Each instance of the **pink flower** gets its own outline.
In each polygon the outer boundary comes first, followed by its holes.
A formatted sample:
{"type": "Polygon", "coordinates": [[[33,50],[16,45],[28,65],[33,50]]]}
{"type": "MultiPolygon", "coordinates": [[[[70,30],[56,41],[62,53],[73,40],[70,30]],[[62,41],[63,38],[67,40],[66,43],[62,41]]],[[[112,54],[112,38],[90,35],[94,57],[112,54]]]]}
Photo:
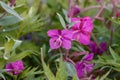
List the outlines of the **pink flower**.
{"type": "Polygon", "coordinates": [[[120,11],[119,9],[116,13],[116,17],[120,17],[120,11]]]}
{"type": "Polygon", "coordinates": [[[19,61],[11,62],[7,64],[6,65],[7,72],[12,73],[14,75],[20,74],[21,72],[24,68],[23,62],[21,60],[17,60],[19,61]]]}
{"type": "Polygon", "coordinates": [[[97,2],[102,2],[102,0],[97,0],[97,2]]]}
{"type": "Polygon", "coordinates": [[[71,47],[71,46],[72,32],[68,30],[49,30],[47,33],[50,38],[51,36],[50,42],[49,40],[50,44],[50,48],[52,49],[56,49],[61,47],[66,49],[70,49],[71,47]]]}
{"type": "Polygon", "coordinates": [[[80,13],[80,8],[76,5],[74,6],[73,7],[69,9],[68,13],[68,17],[73,17],[80,13]]]}
{"type": "Polygon", "coordinates": [[[83,18],[72,18],[72,22],[73,22],[77,23],[73,26],[72,26],[71,30],[73,31],[73,40],[77,40],[78,41],[82,44],[87,45],[90,43],[90,35],[92,31],[93,27],[93,25],[92,21],[90,17],[85,17],[83,18]]]}
{"type": "Polygon", "coordinates": [[[84,78],[85,74],[86,75],[93,70],[94,64],[89,62],[93,59],[94,54],[93,56],[93,53],[90,54],[88,54],[82,58],[82,60],[76,64],[76,68],[77,74],[80,79],[83,78],[84,78]]]}
{"type": "Polygon", "coordinates": [[[96,54],[103,54],[107,50],[107,43],[106,42],[101,42],[101,43],[99,43],[99,47],[97,45],[95,42],[90,42],[89,46],[90,46],[90,50],[91,50],[91,52],[96,53],[96,54]],[[99,48],[99,47],[101,47],[99,48]]]}

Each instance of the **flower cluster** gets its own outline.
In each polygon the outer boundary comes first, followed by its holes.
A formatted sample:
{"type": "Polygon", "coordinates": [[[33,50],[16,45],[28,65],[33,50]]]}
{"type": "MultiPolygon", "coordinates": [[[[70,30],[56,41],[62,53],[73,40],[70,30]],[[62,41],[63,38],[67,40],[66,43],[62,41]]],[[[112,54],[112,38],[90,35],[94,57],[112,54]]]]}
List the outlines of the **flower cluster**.
{"type": "Polygon", "coordinates": [[[99,43],[97,47],[97,44],[94,42],[90,42],[90,48],[91,52],[98,54],[102,54],[106,51],[107,47],[107,43],[105,42],[101,42],[100,45],[99,43]]]}
{"type": "MultiPolygon", "coordinates": [[[[81,44],[85,45],[89,45],[90,41],[90,36],[93,28],[93,24],[91,18],[89,17],[85,17],[81,18],[73,17],[75,18],[71,18],[71,22],[75,23],[70,29],[56,30],[57,29],[50,30],[47,32],[48,36],[52,39],[49,40],[51,50],[52,49],[57,49],[61,47],[68,50],[72,47],[71,46],[73,40],[77,41],[81,44]]],[[[94,64],[90,63],[90,62],[93,58],[93,53],[86,55],[82,60],[75,65],[77,72],[79,78],[81,79],[83,77],[84,79],[84,75],[85,75],[92,71],[94,64]]]]}
{"type": "Polygon", "coordinates": [[[80,13],[80,9],[79,9],[78,5],[76,5],[71,8],[69,10],[67,15],[69,16],[67,17],[73,17],[80,13]]]}
{"type": "Polygon", "coordinates": [[[7,65],[6,63],[6,68],[8,73],[12,73],[14,75],[20,74],[21,72],[24,68],[23,62],[20,60],[17,61],[8,63],[7,65]]]}
{"type": "Polygon", "coordinates": [[[92,71],[94,66],[94,64],[90,62],[93,58],[94,54],[92,53],[90,54],[88,54],[83,57],[81,61],[76,64],[76,69],[78,77],[81,79],[85,77],[86,77],[86,75],[92,71]]]}
{"type": "Polygon", "coordinates": [[[71,21],[74,22],[75,22],[75,23],[70,30],[49,30],[47,33],[50,38],[51,36],[50,42],[49,40],[50,44],[50,48],[52,49],[56,49],[61,47],[66,49],[70,49],[71,47],[71,41],[74,40],[75,40],[82,44],[87,45],[90,43],[90,35],[92,31],[93,27],[92,21],[90,17],[86,17],[82,18],[72,18],[71,21]]]}
{"type": "Polygon", "coordinates": [[[93,27],[93,25],[92,21],[90,17],[86,17],[82,18],[72,18],[72,22],[76,22],[76,23],[71,29],[73,32],[73,39],[76,40],[82,44],[87,45],[90,43],[90,35],[92,31],[93,27]]]}

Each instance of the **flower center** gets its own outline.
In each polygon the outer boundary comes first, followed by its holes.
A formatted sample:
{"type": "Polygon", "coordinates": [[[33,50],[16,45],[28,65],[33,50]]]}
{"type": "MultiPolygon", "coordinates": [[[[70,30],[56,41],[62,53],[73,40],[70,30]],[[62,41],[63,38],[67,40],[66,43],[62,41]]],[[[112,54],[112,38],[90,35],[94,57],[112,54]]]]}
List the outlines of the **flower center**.
{"type": "Polygon", "coordinates": [[[58,38],[55,42],[55,44],[60,45],[61,47],[62,43],[62,36],[60,34],[58,38]]]}

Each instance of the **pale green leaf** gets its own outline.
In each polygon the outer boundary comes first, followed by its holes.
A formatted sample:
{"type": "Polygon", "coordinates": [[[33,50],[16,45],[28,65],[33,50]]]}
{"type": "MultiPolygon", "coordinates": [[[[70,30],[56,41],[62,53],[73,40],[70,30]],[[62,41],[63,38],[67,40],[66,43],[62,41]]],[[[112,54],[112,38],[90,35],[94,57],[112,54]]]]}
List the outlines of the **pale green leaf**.
{"type": "Polygon", "coordinates": [[[15,12],[12,8],[1,1],[0,0],[0,4],[2,8],[6,10],[6,12],[7,12],[15,16],[21,20],[23,20],[16,11],[15,12]]]}
{"type": "Polygon", "coordinates": [[[13,16],[5,16],[1,18],[0,21],[0,25],[4,27],[5,26],[13,25],[14,24],[20,22],[20,21],[17,17],[13,16]]]}
{"type": "Polygon", "coordinates": [[[49,66],[46,65],[44,61],[42,61],[44,72],[48,80],[55,80],[55,76],[54,75],[50,69],[49,66]]]}
{"type": "Polygon", "coordinates": [[[1,72],[0,75],[3,79],[4,80],[6,80],[3,74],[1,72]]]}
{"type": "Polygon", "coordinates": [[[117,61],[120,57],[117,53],[116,54],[110,46],[109,48],[110,52],[114,60],[117,61]]]}
{"type": "Polygon", "coordinates": [[[59,63],[59,67],[57,68],[56,79],[54,80],[66,80],[68,75],[66,69],[65,65],[62,59],[60,59],[59,63]]]}
{"type": "Polygon", "coordinates": [[[64,29],[65,28],[66,30],[66,24],[62,16],[58,13],[57,14],[61,23],[64,29]]]}
{"type": "Polygon", "coordinates": [[[33,53],[30,51],[25,51],[23,52],[22,52],[16,55],[11,56],[9,59],[9,61],[13,62],[14,61],[20,60],[27,56],[28,56],[33,53]]]}

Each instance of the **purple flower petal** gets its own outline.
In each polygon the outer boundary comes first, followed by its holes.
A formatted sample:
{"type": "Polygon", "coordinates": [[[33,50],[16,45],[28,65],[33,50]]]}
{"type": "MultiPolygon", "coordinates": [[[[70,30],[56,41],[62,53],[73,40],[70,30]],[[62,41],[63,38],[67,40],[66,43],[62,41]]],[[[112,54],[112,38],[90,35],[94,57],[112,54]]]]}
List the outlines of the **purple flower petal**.
{"type": "Polygon", "coordinates": [[[66,49],[70,49],[71,47],[71,41],[69,40],[63,39],[62,47],[66,49]]]}
{"type": "Polygon", "coordinates": [[[79,78],[83,76],[84,76],[84,66],[82,62],[80,62],[76,64],[76,66],[77,74],[79,78]]]}
{"type": "Polygon", "coordinates": [[[60,35],[59,34],[58,30],[49,30],[47,33],[49,37],[52,37],[60,35]]]}
{"type": "Polygon", "coordinates": [[[78,41],[82,44],[87,45],[90,43],[90,33],[91,33],[93,28],[93,24],[91,18],[89,17],[86,17],[82,18],[72,18],[72,22],[76,22],[74,26],[73,25],[71,29],[73,32],[73,40],[77,40],[78,41]]]}
{"type": "Polygon", "coordinates": [[[71,40],[72,38],[72,34],[73,36],[72,31],[68,30],[62,30],[62,34],[63,38],[71,40]]]}
{"type": "Polygon", "coordinates": [[[101,42],[100,45],[103,51],[103,52],[107,50],[107,43],[105,42],[101,42]]]}
{"type": "Polygon", "coordinates": [[[98,52],[97,51],[97,47],[96,43],[91,41],[89,45],[90,45],[90,50],[94,53],[98,52]]]}
{"type": "Polygon", "coordinates": [[[8,63],[8,65],[7,63],[5,68],[7,69],[7,72],[12,73],[14,72],[12,71],[13,69],[12,63],[8,63]]]}
{"type": "Polygon", "coordinates": [[[93,25],[92,21],[90,17],[85,17],[83,18],[84,24],[82,28],[83,31],[92,32],[93,26],[93,25]]]}
{"type": "Polygon", "coordinates": [[[70,21],[75,22],[74,26],[71,28],[74,29],[72,30],[79,29],[80,23],[81,23],[80,18],[72,18],[72,20],[70,21]]]}
{"type": "Polygon", "coordinates": [[[13,74],[16,75],[21,73],[21,72],[24,68],[23,62],[20,60],[6,64],[6,69],[8,69],[8,72],[13,74]]]}
{"type": "Polygon", "coordinates": [[[58,37],[54,37],[50,39],[49,44],[50,42],[50,47],[51,49],[55,49],[60,48],[61,44],[62,46],[62,41],[57,38],[58,37]]]}
{"type": "Polygon", "coordinates": [[[89,61],[93,59],[94,55],[93,53],[89,54],[88,54],[83,57],[83,60],[85,60],[89,61]]]}
{"type": "Polygon", "coordinates": [[[106,42],[102,42],[98,45],[102,48],[99,48],[95,42],[90,42],[90,46],[89,44],[91,52],[99,54],[103,54],[107,49],[107,43],[106,42]]]}
{"type": "Polygon", "coordinates": [[[14,71],[15,69],[14,73],[15,75],[20,74],[23,69],[24,69],[23,63],[20,59],[19,61],[13,62],[12,64],[14,71]]]}
{"type": "Polygon", "coordinates": [[[81,33],[80,32],[80,36],[79,41],[81,44],[88,45],[90,42],[90,35],[88,33],[88,35],[81,33]]]}

